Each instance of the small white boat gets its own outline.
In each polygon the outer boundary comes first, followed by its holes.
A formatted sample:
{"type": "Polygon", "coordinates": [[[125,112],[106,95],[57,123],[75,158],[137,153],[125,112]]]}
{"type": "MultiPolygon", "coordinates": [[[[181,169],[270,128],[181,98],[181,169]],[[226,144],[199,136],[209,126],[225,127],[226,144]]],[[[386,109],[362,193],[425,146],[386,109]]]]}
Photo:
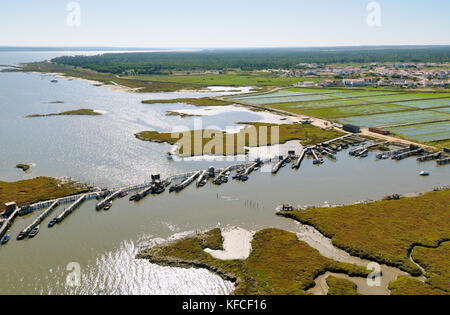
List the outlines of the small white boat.
{"type": "Polygon", "coordinates": [[[428,176],[431,174],[429,172],[425,171],[421,171],[420,174],[420,176],[428,176]]]}

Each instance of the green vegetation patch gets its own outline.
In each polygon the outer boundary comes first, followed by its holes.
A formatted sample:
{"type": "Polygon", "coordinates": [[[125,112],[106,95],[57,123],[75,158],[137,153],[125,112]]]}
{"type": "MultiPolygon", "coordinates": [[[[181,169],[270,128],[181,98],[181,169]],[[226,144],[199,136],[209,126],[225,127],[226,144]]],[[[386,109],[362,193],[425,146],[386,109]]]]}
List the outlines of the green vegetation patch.
{"type": "Polygon", "coordinates": [[[350,280],[338,278],[333,276],[329,276],[326,280],[326,282],[329,288],[327,294],[330,295],[340,295],[338,296],[347,295],[358,295],[357,290],[357,285],[351,281],[350,280]]]}
{"type": "MultiPolygon", "coordinates": [[[[252,251],[246,260],[222,260],[216,259],[204,251],[209,245],[211,237],[204,234],[195,236],[141,251],[136,257],[140,259],[146,259],[153,263],[172,266],[206,268],[218,274],[224,278],[236,282],[235,294],[244,295],[259,295],[306,294],[306,290],[315,285],[314,278],[328,271],[348,274],[352,276],[367,276],[368,272],[365,268],[345,263],[340,263],[327,258],[304,242],[298,240],[296,234],[276,229],[266,229],[255,234],[252,243],[252,251]]],[[[216,241],[221,230],[216,229],[209,233],[214,235],[216,241]]],[[[215,240],[213,245],[218,245],[215,240]]]]}
{"type": "Polygon", "coordinates": [[[242,129],[237,133],[233,134],[228,134],[222,131],[216,130],[192,130],[173,134],[171,133],[160,133],[156,131],[143,131],[134,135],[140,140],[160,143],[177,144],[179,145],[177,153],[182,156],[196,156],[208,154],[219,155],[229,155],[244,154],[247,152],[245,147],[254,147],[278,144],[282,144],[292,140],[301,140],[303,145],[311,145],[337,138],[344,135],[342,132],[331,129],[322,129],[312,125],[288,124],[279,125],[263,123],[241,123],[249,126],[242,129]],[[280,135],[273,139],[272,133],[280,135]],[[279,128],[277,132],[275,128],[279,128]]]}
{"type": "Polygon", "coordinates": [[[447,204],[450,199],[450,189],[431,192],[415,198],[403,198],[397,201],[382,201],[366,204],[359,204],[333,208],[309,209],[304,211],[284,212],[278,214],[315,227],[326,236],[332,239],[333,244],[353,255],[397,267],[413,275],[418,276],[422,274],[421,270],[409,260],[409,254],[412,248],[419,244],[425,246],[436,246],[440,241],[450,238],[450,209],[447,204]]]}
{"type": "Polygon", "coordinates": [[[200,106],[223,106],[235,104],[233,102],[225,101],[213,98],[206,97],[204,98],[181,98],[177,99],[161,100],[148,100],[142,101],[142,103],[147,104],[166,104],[183,103],[191,105],[200,106]]]}
{"type": "Polygon", "coordinates": [[[389,288],[391,292],[391,295],[445,295],[449,293],[447,293],[441,290],[434,288],[431,286],[416,279],[406,276],[400,276],[397,280],[390,283],[389,288]]]}
{"type": "Polygon", "coordinates": [[[65,111],[60,113],[40,114],[36,114],[24,116],[27,118],[47,117],[56,116],[99,116],[103,114],[93,111],[95,110],[89,109],[78,109],[80,110],[75,110],[65,111]]]}
{"type": "Polygon", "coordinates": [[[15,182],[4,182],[0,181],[0,211],[4,211],[4,203],[15,201],[19,207],[25,205],[41,201],[59,198],[82,193],[89,191],[87,188],[79,188],[73,183],[63,183],[55,178],[41,177],[32,179],[15,182]]]}
{"type": "Polygon", "coordinates": [[[423,267],[426,271],[425,277],[427,278],[427,283],[434,287],[445,291],[450,293],[450,242],[444,242],[438,248],[415,247],[411,257],[415,260],[414,261],[423,267]]]}
{"type": "Polygon", "coordinates": [[[425,144],[431,145],[429,146],[434,146],[441,149],[446,148],[450,148],[450,139],[445,139],[447,140],[435,141],[428,142],[425,144]]]}

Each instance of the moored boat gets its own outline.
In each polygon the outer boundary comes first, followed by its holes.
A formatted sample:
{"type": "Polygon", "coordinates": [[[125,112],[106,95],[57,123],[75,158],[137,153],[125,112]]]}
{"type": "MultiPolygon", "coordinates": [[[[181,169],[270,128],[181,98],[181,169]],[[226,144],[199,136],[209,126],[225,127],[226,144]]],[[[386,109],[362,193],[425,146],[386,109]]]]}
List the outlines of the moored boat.
{"type": "Polygon", "coordinates": [[[40,228],[41,227],[37,226],[29,233],[28,237],[30,238],[34,238],[38,233],[40,229],[40,228]]]}
{"type": "Polygon", "coordinates": [[[4,236],[3,236],[1,240],[1,245],[4,245],[9,242],[10,238],[11,238],[9,234],[4,236]]]}
{"type": "Polygon", "coordinates": [[[20,232],[17,237],[16,239],[19,240],[24,240],[26,236],[26,234],[22,232],[20,232]]]}
{"type": "Polygon", "coordinates": [[[57,221],[57,219],[55,218],[51,220],[48,224],[48,228],[51,228],[56,225],[57,221]]]}

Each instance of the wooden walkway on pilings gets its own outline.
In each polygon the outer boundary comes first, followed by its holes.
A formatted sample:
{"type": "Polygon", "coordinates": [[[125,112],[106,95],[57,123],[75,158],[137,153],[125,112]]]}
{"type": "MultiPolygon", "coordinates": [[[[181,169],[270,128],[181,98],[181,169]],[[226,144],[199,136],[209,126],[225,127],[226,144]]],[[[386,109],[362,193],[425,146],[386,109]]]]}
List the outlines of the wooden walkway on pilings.
{"type": "Polygon", "coordinates": [[[197,177],[199,177],[202,171],[197,171],[191,176],[185,180],[181,183],[176,186],[176,191],[179,192],[186,188],[187,187],[193,182],[194,182],[197,177]]]}
{"type": "Polygon", "coordinates": [[[334,142],[341,141],[339,140],[344,140],[352,136],[351,134],[346,134],[348,135],[345,135],[341,137],[327,141],[322,143],[323,144],[328,145],[334,142]]]}
{"type": "Polygon", "coordinates": [[[450,164],[450,157],[448,157],[446,158],[437,160],[437,164],[440,165],[445,165],[450,164]]]}
{"type": "Polygon", "coordinates": [[[34,228],[41,224],[43,220],[49,216],[58,206],[59,205],[59,201],[56,201],[52,204],[44,211],[27,227],[23,230],[22,229],[22,233],[25,235],[28,235],[34,228]]]}
{"type": "Polygon", "coordinates": [[[5,235],[12,224],[19,214],[20,209],[21,208],[17,209],[4,221],[0,228],[0,238],[1,238],[5,235]]]}
{"type": "Polygon", "coordinates": [[[422,148],[417,148],[419,149],[412,150],[396,155],[392,156],[392,159],[395,160],[402,160],[409,157],[419,155],[425,152],[426,151],[422,148]]]}
{"type": "Polygon", "coordinates": [[[119,189],[112,193],[103,200],[99,202],[96,206],[96,210],[100,210],[104,208],[107,204],[113,201],[117,198],[118,198],[121,193],[125,191],[123,189],[119,189]]]}
{"type": "Polygon", "coordinates": [[[424,156],[417,158],[417,161],[420,162],[424,162],[433,160],[437,160],[441,159],[442,153],[443,152],[437,152],[439,153],[435,153],[424,156]]]}
{"type": "Polygon", "coordinates": [[[291,156],[290,155],[286,155],[288,156],[279,157],[279,159],[277,163],[273,166],[272,170],[272,174],[277,174],[283,165],[291,156]]]}
{"type": "Polygon", "coordinates": [[[300,154],[295,161],[293,165],[294,170],[295,169],[299,169],[306,155],[306,149],[303,149],[300,154]]]}
{"type": "Polygon", "coordinates": [[[59,215],[56,218],[58,224],[59,224],[72,213],[81,206],[81,204],[85,201],[87,196],[85,195],[83,195],[80,197],[72,204],[59,215]]]}
{"type": "Polygon", "coordinates": [[[349,151],[349,155],[355,156],[358,157],[363,154],[369,151],[370,149],[380,145],[383,146],[389,144],[389,141],[387,141],[383,142],[373,143],[369,145],[365,145],[351,150],[349,151]]]}
{"type": "Polygon", "coordinates": [[[198,188],[199,187],[201,186],[203,181],[206,180],[207,180],[208,176],[208,170],[203,170],[198,179],[196,184],[198,188]]]}
{"type": "Polygon", "coordinates": [[[26,206],[21,208],[19,212],[19,216],[23,216],[25,215],[41,209],[50,207],[54,202],[58,202],[59,205],[71,203],[75,201],[83,195],[83,197],[84,195],[86,200],[96,198],[100,196],[100,192],[91,192],[93,193],[82,194],[64,197],[62,198],[54,199],[46,201],[39,202],[31,205],[26,206]]]}

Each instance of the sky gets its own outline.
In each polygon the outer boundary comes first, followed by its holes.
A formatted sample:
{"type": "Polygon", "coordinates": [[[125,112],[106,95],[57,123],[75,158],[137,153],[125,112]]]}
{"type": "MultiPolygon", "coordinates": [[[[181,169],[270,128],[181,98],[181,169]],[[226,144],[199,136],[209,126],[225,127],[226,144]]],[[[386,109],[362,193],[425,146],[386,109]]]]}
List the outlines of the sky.
{"type": "Polygon", "coordinates": [[[450,45],[450,0],[382,0],[378,1],[362,0],[257,0],[129,0],[125,1],[89,0],[0,0],[0,46],[70,46],[168,48],[260,47],[293,47],[383,45],[450,45]]]}

